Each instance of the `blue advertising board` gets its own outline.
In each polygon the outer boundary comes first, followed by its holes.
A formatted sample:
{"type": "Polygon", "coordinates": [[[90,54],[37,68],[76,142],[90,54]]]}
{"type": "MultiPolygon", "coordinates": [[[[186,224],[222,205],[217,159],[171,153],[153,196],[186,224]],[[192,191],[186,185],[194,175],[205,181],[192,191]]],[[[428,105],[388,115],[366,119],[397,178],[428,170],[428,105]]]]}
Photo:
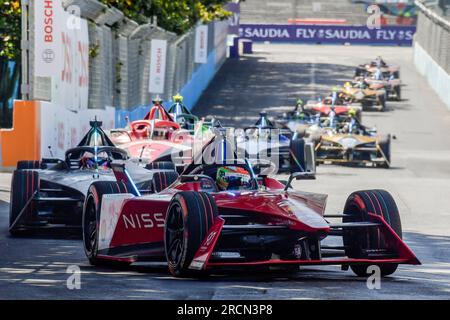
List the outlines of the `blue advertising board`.
{"type": "Polygon", "coordinates": [[[253,41],[266,41],[275,42],[296,43],[351,44],[390,45],[411,46],[416,28],[415,26],[383,26],[379,29],[370,29],[365,26],[325,25],[281,25],[245,24],[241,24],[239,31],[240,38],[249,39],[253,41]]]}

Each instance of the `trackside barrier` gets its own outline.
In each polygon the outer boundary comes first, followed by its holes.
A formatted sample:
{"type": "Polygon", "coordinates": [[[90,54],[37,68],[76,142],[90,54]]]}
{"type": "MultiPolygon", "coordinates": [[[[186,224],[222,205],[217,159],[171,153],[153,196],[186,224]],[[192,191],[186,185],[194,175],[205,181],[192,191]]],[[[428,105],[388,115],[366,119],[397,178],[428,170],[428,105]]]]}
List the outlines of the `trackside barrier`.
{"type": "Polygon", "coordinates": [[[381,29],[370,29],[365,26],[325,25],[301,25],[249,24],[241,24],[239,29],[240,37],[243,38],[261,42],[265,41],[285,43],[325,44],[386,45],[411,46],[414,34],[416,29],[415,26],[382,26],[381,29]]]}
{"type": "MultiPolygon", "coordinates": [[[[216,65],[216,52],[214,49],[209,55],[206,64],[201,65],[192,75],[191,79],[180,91],[180,93],[183,97],[183,103],[191,110],[195,105],[203,92],[206,89],[210,82],[214,77],[221,64],[216,65]]],[[[116,128],[124,128],[127,124],[127,116],[130,122],[131,121],[142,119],[146,115],[149,110],[149,105],[137,107],[132,111],[116,109],[116,128]]],[[[171,101],[163,103],[166,109],[170,107],[171,101]]]]}
{"type": "Polygon", "coordinates": [[[417,30],[414,45],[414,62],[419,73],[425,77],[430,85],[450,110],[450,22],[441,17],[435,12],[425,6],[420,1],[416,1],[416,5],[420,9],[418,17],[417,30]]]}
{"type": "Polygon", "coordinates": [[[15,167],[18,160],[24,159],[31,160],[36,160],[40,159],[40,152],[41,148],[40,139],[40,103],[36,101],[14,101],[13,118],[13,129],[0,129],[1,151],[1,167],[4,169],[10,169],[15,167]]]}
{"type": "MultiPolygon", "coordinates": [[[[208,55],[205,63],[194,63],[192,44],[188,43],[192,41],[194,30],[184,36],[177,45],[175,50],[174,57],[178,71],[174,75],[174,77],[168,77],[166,80],[170,89],[167,94],[162,96],[167,101],[163,106],[170,107],[172,95],[179,93],[184,97],[184,103],[189,109],[193,108],[217,72],[226,60],[228,21],[217,21],[208,24],[208,55]],[[186,50],[191,53],[185,54],[186,50]],[[190,48],[188,51],[186,47],[190,48]]],[[[134,108],[131,110],[118,109],[116,112],[116,127],[121,128],[126,127],[126,116],[131,121],[142,119],[148,111],[150,103],[151,97],[147,96],[146,104],[134,108]]]]}
{"type": "Polygon", "coordinates": [[[89,128],[89,121],[96,118],[103,123],[103,128],[110,129],[115,127],[115,109],[111,107],[107,107],[104,109],[90,109],[78,112],[74,112],[52,103],[41,101],[15,101],[13,111],[13,129],[0,129],[1,155],[0,170],[7,171],[13,170],[19,160],[39,160],[43,157],[54,157],[63,159],[67,149],[75,146],[82,138],[89,128]]]}

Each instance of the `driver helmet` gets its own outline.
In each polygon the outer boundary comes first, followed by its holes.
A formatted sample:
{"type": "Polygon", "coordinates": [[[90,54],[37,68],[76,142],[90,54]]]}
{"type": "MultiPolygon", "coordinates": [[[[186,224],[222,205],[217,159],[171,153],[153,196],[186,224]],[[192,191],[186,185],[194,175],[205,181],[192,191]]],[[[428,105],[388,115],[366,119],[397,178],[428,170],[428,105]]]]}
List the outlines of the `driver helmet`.
{"type": "Polygon", "coordinates": [[[337,93],[339,90],[340,89],[336,86],[335,85],[332,89],[333,94],[334,93],[337,93]]]}
{"type": "Polygon", "coordinates": [[[351,83],[348,81],[346,83],[345,81],[344,87],[349,88],[347,87],[352,87],[351,83]]]}
{"type": "Polygon", "coordinates": [[[108,159],[103,156],[97,155],[97,161],[92,153],[86,152],[83,156],[80,161],[81,163],[81,167],[87,169],[104,169],[108,168],[108,159]]]}
{"type": "Polygon", "coordinates": [[[153,105],[162,105],[163,101],[158,95],[157,97],[152,100],[153,105]]]}
{"type": "Polygon", "coordinates": [[[179,94],[174,95],[173,98],[173,102],[176,103],[182,103],[183,101],[183,96],[178,93],[179,94]]]}
{"type": "Polygon", "coordinates": [[[354,108],[350,108],[348,112],[348,116],[351,118],[355,118],[356,116],[356,109],[354,108]]]}
{"type": "Polygon", "coordinates": [[[243,168],[234,166],[227,166],[223,167],[220,167],[217,171],[216,179],[216,183],[218,187],[221,191],[230,190],[238,190],[242,187],[248,186],[250,182],[250,175],[247,170],[243,168]]]}

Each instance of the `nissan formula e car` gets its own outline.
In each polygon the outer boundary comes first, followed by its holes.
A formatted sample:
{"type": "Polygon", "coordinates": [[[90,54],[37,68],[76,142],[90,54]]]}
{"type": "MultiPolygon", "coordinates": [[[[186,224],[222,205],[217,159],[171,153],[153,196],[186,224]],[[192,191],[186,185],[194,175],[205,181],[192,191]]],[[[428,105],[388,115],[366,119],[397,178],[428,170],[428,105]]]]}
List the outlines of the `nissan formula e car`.
{"type": "Polygon", "coordinates": [[[212,138],[208,130],[204,130],[205,124],[203,121],[197,121],[197,118],[191,114],[187,114],[187,109],[178,104],[169,110],[172,114],[168,113],[161,104],[157,99],[152,107],[143,120],[137,120],[130,123],[127,129],[114,129],[109,132],[112,141],[119,147],[127,151],[133,160],[138,160],[138,163],[145,165],[154,162],[172,162],[181,170],[192,158],[192,149],[196,143],[204,144],[212,138]]]}
{"type": "Polygon", "coordinates": [[[214,270],[226,268],[268,266],[341,265],[343,269],[351,268],[358,276],[366,276],[368,266],[375,265],[379,267],[383,276],[391,274],[397,269],[398,264],[420,264],[418,259],[402,240],[402,232],[399,213],[394,200],[388,192],[381,190],[356,191],[349,196],[341,214],[324,215],[327,195],[291,190],[290,185],[294,179],[305,178],[309,173],[293,173],[286,185],[267,176],[256,176],[247,160],[225,159],[223,150],[216,149],[216,162],[209,164],[193,161],[180,176],[175,173],[153,171],[153,179],[158,181],[158,189],[153,190],[155,194],[141,195],[127,173],[126,167],[120,164],[112,164],[118,181],[97,181],[91,184],[84,204],[83,215],[83,241],[86,255],[92,265],[108,263],[129,264],[141,261],[156,261],[167,262],[171,274],[177,277],[197,277],[214,270]],[[340,246],[325,246],[322,240],[336,235],[343,240],[340,246]],[[338,218],[342,222],[330,222],[338,218]]]}
{"type": "MultiPolygon", "coordinates": [[[[93,181],[115,181],[110,165],[113,160],[128,160],[128,154],[124,150],[117,148],[101,129],[101,122],[93,121],[90,129],[78,146],[65,152],[65,160],[57,159],[43,159],[39,161],[19,161],[17,167],[13,174],[12,179],[10,210],[10,233],[14,235],[22,233],[22,231],[45,227],[67,226],[81,228],[81,215],[84,201],[90,185],[93,181]]],[[[142,193],[149,189],[151,181],[151,176],[147,170],[129,162],[130,171],[142,193]]]]}

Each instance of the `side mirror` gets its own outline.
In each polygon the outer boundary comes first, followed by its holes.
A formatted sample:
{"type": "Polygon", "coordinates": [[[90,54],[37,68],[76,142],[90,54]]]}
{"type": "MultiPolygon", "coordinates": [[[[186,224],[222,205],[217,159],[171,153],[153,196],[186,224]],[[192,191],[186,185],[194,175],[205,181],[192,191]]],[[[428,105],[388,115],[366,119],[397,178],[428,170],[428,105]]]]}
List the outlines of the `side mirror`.
{"type": "Polygon", "coordinates": [[[290,188],[292,188],[291,183],[294,179],[297,180],[315,180],[316,178],[315,173],[311,172],[295,172],[291,174],[288,180],[284,189],[286,191],[290,188]]]}

